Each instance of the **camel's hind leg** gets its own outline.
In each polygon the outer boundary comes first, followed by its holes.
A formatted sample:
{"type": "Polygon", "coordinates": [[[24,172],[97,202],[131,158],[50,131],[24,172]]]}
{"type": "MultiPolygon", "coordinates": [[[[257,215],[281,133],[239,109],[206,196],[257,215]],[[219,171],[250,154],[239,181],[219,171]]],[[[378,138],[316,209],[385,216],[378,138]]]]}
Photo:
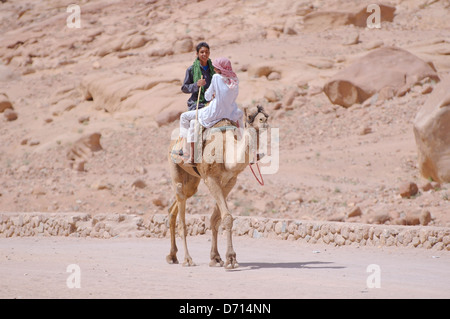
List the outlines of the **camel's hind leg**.
{"type": "Polygon", "coordinates": [[[177,264],[179,263],[176,255],[177,255],[178,250],[176,244],[176,220],[178,213],[178,208],[177,201],[175,201],[172,205],[169,210],[169,223],[170,229],[171,245],[170,254],[166,257],[166,261],[170,264],[177,264]]]}
{"type": "Polygon", "coordinates": [[[195,264],[192,259],[192,258],[189,253],[187,243],[187,228],[185,220],[186,199],[183,199],[178,201],[179,214],[179,220],[181,228],[182,234],[182,238],[184,246],[185,256],[184,263],[183,261],[183,266],[195,266],[195,264]]]}

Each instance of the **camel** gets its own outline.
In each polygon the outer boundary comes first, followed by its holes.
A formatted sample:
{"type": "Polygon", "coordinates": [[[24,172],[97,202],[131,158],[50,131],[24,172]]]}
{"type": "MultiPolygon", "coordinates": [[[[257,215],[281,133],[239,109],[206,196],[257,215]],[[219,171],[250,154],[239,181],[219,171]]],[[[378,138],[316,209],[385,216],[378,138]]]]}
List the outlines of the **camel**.
{"type": "MultiPolygon", "coordinates": [[[[172,141],[169,150],[169,163],[173,187],[175,194],[175,200],[169,209],[169,216],[171,247],[170,252],[166,259],[169,264],[178,264],[176,240],[176,220],[178,214],[185,256],[183,266],[195,266],[187,246],[187,230],[185,218],[186,201],[197,193],[199,185],[202,179],[216,202],[210,221],[212,232],[212,240],[210,258],[210,267],[225,267],[225,269],[233,269],[239,267],[232,242],[232,234],[233,218],[227,204],[227,198],[237,181],[238,175],[244,171],[252,159],[251,149],[247,146],[255,142],[259,146],[259,130],[268,128],[268,116],[264,111],[263,107],[257,105],[257,109],[251,113],[245,108],[245,125],[244,134],[240,138],[226,130],[222,129],[216,132],[213,139],[207,140],[203,143],[203,156],[194,167],[188,167],[181,163],[174,162],[171,151],[176,141],[172,141]],[[220,224],[226,232],[227,244],[226,259],[225,264],[218,253],[217,238],[220,224]],[[234,160],[218,161],[219,160],[210,161],[223,149],[223,158],[228,154],[232,153],[227,145],[234,146],[234,160]],[[232,143],[226,143],[226,137],[232,136],[232,143]],[[256,132],[256,134],[245,134],[248,132],[256,132]]],[[[230,128],[231,120],[222,120],[212,128],[230,128]]]]}

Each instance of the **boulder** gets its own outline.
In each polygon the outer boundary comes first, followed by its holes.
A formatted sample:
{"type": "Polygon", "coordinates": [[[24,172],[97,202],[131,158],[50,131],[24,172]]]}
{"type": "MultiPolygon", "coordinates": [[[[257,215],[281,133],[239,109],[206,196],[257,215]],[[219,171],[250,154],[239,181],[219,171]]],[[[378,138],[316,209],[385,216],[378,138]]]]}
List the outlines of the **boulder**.
{"type": "Polygon", "coordinates": [[[418,212],[408,212],[405,217],[405,224],[410,226],[419,225],[426,226],[430,223],[431,219],[431,215],[429,211],[425,210],[426,211],[418,212]]]}
{"type": "Polygon", "coordinates": [[[418,194],[418,185],[412,182],[407,182],[400,185],[399,192],[402,198],[410,198],[418,194]]]}
{"type": "Polygon", "coordinates": [[[346,68],[337,73],[325,84],[324,89],[325,93],[333,104],[337,104],[347,108],[357,103],[361,104],[366,100],[379,92],[378,98],[388,98],[404,94],[408,89],[427,77],[437,82],[440,80],[436,72],[429,64],[405,50],[394,47],[384,47],[375,50],[362,57],[346,68]],[[388,90],[391,94],[385,94],[388,90]]]}
{"type": "MultiPolygon", "coordinates": [[[[350,24],[363,28],[367,27],[367,21],[370,16],[375,12],[371,11],[367,11],[368,6],[361,6],[358,11],[355,12],[350,15],[350,24]]],[[[378,4],[380,11],[380,22],[393,22],[395,15],[396,7],[382,4],[378,4]]]]}
{"type": "Polygon", "coordinates": [[[273,72],[275,71],[273,67],[271,65],[263,64],[253,64],[248,67],[248,73],[249,77],[257,78],[259,77],[268,76],[273,72]]]}
{"type": "Polygon", "coordinates": [[[4,115],[7,121],[13,121],[17,120],[18,116],[17,112],[16,112],[11,109],[6,109],[4,113],[4,115]]]}
{"type": "Polygon", "coordinates": [[[179,119],[181,114],[184,112],[181,110],[167,110],[169,111],[164,111],[155,116],[155,120],[158,126],[159,127],[167,125],[179,119]]]}
{"type": "Polygon", "coordinates": [[[101,133],[94,133],[85,136],[76,141],[68,151],[66,155],[69,162],[70,167],[79,171],[84,171],[84,165],[88,159],[92,156],[92,153],[97,152],[103,149],[100,143],[101,133]]]}
{"type": "MultiPolygon", "coordinates": [[[[20,78],[19,77],[18,73],[16,72],[11,68],[0,64],[0,82],[5,81],[5,82],[13,80],[20,78]]],[[[2,43],[2,44],[3,45],[5,43],[2,43]]],[[[3,39],[1,40],[3,41],[3,39]]]]}
{"type": "Polygon", "coordinates": [[[4,112],[7,109],[13,109],[12,103],[10,101],[7,95],[3,93],[0,93],[0,113],[4,112]]]}
{"type": "MultiPolygon", "coordinates": [[[[139,74],[134,75],[121,73],[101,72],[97,72],[86,76],[82,79],[79,89],[85,100],[93,100],[96,109],[103,109],[109,113],[129,111],[137,107],[142,102],[147,103],[146,109],[154,104],[155,94],[160,90],[162,85],[181,85],[181,80],[174,78],[153,78],[145,75],[139,74]],[[147,95],[151,95],[149,99],[145,99],[147,95]]],[[[161,108],[166,107],[161,101],[161,108]]],[[[163,90],[161,94],[166,94],[163,90]]]]}
{"type": "Polygon", "coordinates": [[[433,180],[440,183],[450,183],[450,77],[448,76],[440,83],[435,88],[417,114],[414,121],[414,131],[418,152],[418,159],[420,171],[423,177],[433,180]]]}
{"type": "Polygon", "coordinates": [[[184,38],[186,39],[182,39],[175,41],[175,43],[173,45],[173,51],[175,54],[179,54],[191,52],[194,48],[194,46],[193,42],[191,38],[184,38]]]}

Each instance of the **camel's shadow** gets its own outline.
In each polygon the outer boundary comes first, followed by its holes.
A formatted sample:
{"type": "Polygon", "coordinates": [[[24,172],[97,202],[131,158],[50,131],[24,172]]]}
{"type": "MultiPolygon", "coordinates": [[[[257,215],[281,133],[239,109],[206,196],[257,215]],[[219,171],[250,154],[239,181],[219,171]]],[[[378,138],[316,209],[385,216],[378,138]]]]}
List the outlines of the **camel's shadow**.
{"type": "Polygon", "coordinates": [[[292,269],[342,269],[347,268],[343,266],[331,265],[335,263],[331,262],[311,261],[309,262],[280,262],[276,263],[264,262],[257,262],[239,263],[239,270],[248,270],[267,269],[271,268],[292,269]]]}

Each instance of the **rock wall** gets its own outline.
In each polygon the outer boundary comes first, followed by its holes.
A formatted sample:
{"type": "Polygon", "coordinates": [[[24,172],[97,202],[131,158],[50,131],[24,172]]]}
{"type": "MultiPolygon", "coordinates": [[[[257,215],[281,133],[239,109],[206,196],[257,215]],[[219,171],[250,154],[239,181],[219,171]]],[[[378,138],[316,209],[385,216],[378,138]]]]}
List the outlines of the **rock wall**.
{"type": "MultiPolygon", "coordinates": [[[[239,217],[234,220],[233,230],[234,236],[246,236],[250,238],[267,238],[294,241],[312,244],[326,244],[336,246],[352,245],[359,246],[393,246],[442,250],[450,251],[450,228],[436,227],[374,225],[330,222],[288,220],[247,217],[239,217]]],[[[162,238],[169,238],[168,215],[154,215],[146,221],[141,217],[135,215],[115,214],[94,215],[79,213],[63,213],[59,214],[43,213],[0,213],[0,238],[40,236],[58,236],[85,237],[109,239],[113,237],[162,238]]],[[[187,215],[186,220],[189,236],[203,235],[210,233],[209,215],[187,215]]]]}

